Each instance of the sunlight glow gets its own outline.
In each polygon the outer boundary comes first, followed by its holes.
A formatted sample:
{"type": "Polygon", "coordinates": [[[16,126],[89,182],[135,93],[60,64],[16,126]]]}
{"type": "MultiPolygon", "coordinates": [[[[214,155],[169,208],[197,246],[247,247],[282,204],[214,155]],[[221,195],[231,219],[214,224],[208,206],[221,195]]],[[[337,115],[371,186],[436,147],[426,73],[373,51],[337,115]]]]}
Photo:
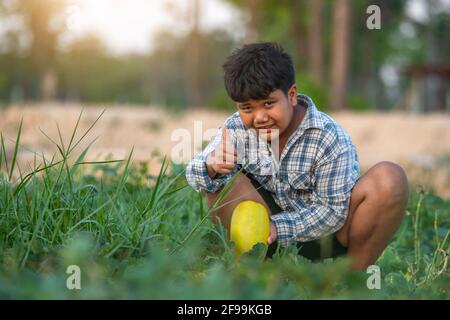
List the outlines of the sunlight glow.
{"type": "MultiPolygon", "coordinates": [[[[72,0],[66,12],[67,16],[66,22],[69,32],[66,41],[90,32],[98,34],[111,48],[115,53],[138,52],[147,52],[155,46],[152,39],[159,31],[166,29],[175,33],[184,33],[188,31],[191,21],[189,11],[193,0],[72,0]]],[[[236,9],[220,0],[200,0],[200,27],[206,30],[220,27],[231,32],[236,21],[236,9]]]]}

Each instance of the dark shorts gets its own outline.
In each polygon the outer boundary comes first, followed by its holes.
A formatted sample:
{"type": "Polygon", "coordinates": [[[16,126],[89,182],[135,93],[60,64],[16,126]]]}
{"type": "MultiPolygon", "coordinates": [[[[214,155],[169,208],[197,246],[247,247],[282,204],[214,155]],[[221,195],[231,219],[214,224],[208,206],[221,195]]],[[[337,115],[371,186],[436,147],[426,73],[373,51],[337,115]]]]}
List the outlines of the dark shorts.
{"type": "MultiPolygon", "coordinates": [[[[329,258],[334,258],[348,254],[347,253],[347,248],[342,245],[336,238],[336,232],[326,237],[306,242],[297,242],[298,254],[313,261],[318,261],[329,258]]],[[[270,192],[263,188],[256,180],[252,179],[251,175],[243,172],[250,180],[253,185],[269,207],[272,215],[278,214],[284,210],[277,205],[270,192]]],[[[276,241],[268,247],[267,257],[272,257],[276,250],[278,245],[276,241]]]]}

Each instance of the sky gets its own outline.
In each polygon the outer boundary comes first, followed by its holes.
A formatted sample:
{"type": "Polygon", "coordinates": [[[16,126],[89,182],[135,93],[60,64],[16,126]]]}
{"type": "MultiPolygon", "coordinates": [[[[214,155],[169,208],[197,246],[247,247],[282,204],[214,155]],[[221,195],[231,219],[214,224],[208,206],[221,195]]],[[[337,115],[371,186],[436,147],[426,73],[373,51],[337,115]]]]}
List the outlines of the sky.
{"type": "MultiPolygon", "coordinates": [[[[72,0],[66,11],[66,25],[69,31],[64,41],[69,41],[88,32],[94,32],[101,36],[114,52],[118,54],[133,52],[149,52],[155,45],[152,39],[159,30],[169,29],[177,33],[184,33],[188,30],[189,22],[187,13],[193,0],[72,0]]],[[[240,20],[239,11],[226,2],[219,0],[200,0],[200,27],[206,30],[217,28],[226,29],[236,37],[240,36],[238,32],[240,20]]]]}

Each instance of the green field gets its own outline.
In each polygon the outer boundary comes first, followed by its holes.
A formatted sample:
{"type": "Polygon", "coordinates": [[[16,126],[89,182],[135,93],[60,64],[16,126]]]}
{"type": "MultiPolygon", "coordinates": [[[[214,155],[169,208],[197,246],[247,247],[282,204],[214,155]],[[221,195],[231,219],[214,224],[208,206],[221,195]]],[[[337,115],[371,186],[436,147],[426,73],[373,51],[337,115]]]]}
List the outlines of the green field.
{"type": "Polygon", "coordinates": [[[235,299],[450,299],[450,271],[448,261],[450,250],[450,203],[430,193],[412,190],[404,220],[394,239],[377,262],[381,270],[381,289],[368,290],[366,282],[370,274],[363,272],[350,272],[348,259],[313,263],[296,255],[294,248],[290,248],[264,261],[264,247],[258,247],[238,261],[232,256],[232,244],[227,241],[224,229],[211,223],[203,195],[195,192],[187,185],[184,175],[184,167],[161,159],[161,170],[159,176],[148,176],[146,163],[133,163],[133,150],[131,146],[128,158],[121,161],[110,159],[100,162],[84,161],[89,148],[75,154],[76,147],[86,132],[79,132],[76,124],[70,141],[55,141],[56,158],[43,160],[38,155],[33,168],[19,170],[16,159],[20,148],[21,129],[18,130],[14,155],[6,157],[5,139],[1,136],[0,157],[0,240],[0,298],[7,299],[235,299]],[[66,287],[67,269],[71,265],[78,265],[81,271],[81,290],[70,290],[66,287]]]}

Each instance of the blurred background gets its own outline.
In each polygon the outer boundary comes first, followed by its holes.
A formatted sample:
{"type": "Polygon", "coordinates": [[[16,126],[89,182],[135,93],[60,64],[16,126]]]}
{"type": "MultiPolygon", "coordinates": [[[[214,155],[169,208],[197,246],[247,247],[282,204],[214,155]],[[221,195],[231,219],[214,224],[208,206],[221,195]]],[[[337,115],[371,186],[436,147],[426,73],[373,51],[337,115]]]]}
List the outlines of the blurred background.
{"type": "MultiPolygon", "coordinates": [[[[52,150],[52,143],[38,132],[42,130],[57,137],[54,121],[58,122],[68,137],[82,108],[88,106],[82,124],[88,127],[104,107],[108,109],[99,124],[97,134],[103,134],[96,150],[103,155],[122,156],[135,144],[137,159],[146,159],[156,150],[168,154],[176,142],[171,140],[173,130],[181,127],[193,132],[193,121],[200,120],[214,129],[236,108],[224,90],[221,65],[233,49],[245,43],[257,41],[277,41],[290,53],[295,61],[299,91],[311,96],[320,110],[331,113],[349,132],[358,148],[363,169],[383,160],[393,160],[403,165],[414,180],[434,186],[443,195],[450,196],[450,0],[211,0],[0,0],[0,129],[11,147],[21,116],[24,120],[22,144],[25,150],[40,153],[52,150]],[[366,12],[370,5],[379,6],[380,29],[369,29],[368,19],[374,23],[377,11],[366,12]]],[[[31,155],[24,153],[21,159],[29,159],[31,155]]]]}

